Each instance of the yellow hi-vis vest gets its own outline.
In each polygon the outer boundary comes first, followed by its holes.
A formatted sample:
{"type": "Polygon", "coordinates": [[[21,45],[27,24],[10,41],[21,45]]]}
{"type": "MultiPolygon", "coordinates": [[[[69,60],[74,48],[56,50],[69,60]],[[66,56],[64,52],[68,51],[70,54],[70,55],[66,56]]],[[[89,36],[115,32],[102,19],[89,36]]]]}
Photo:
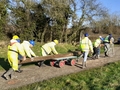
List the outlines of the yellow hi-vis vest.
{"type": "Polygon", "coordinates": [[[97,38],[93,45],[95,47],[99,47],[101,43],[101,41],[98,37],[98,40],[97,38]]]}
{"type": "Polygon", "coordinates": [[[109,39],[108,41],[109,36],[109,35],[105,37],[104,42],[109,43],[109,39]]]}
{"type": "Polygon", "coordinates": [[[91,40],[87,37],[85,37],[85,39],[84,37],[80,43],[80,45],[81,51],[85,52],[83,51],[89,51],[93,52],[93,46],[91,40]]]}

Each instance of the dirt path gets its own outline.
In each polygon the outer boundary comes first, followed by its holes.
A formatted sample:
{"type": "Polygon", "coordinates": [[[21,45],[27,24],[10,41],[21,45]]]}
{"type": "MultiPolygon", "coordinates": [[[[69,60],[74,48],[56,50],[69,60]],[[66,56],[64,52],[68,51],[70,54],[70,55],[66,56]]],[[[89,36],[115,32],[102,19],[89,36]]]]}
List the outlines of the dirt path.
{"type": "MultiPolygon", "coordinates": [[[[16,79],[6,80],[4,78],[0,77],[0,89],[2,90],[6,90],[10,88],[14,88],[22,86],[27,84],[31,84],[32,83],[41,81],[46,80],[50,78],[57,77],[61,75],[66,75],[71,73],[80,72],[80,71],[88,69],[97,67],[102,66],[108,63],[113,62],[120,60],[120,47],[115,47],[115,56],[113,57],[103,57],[103,55],[101,55],[99,59],[93,60],[89,58],[87,62],[87,68],[83,69],[81,69],[81,61],[74,66],[65,65],[65,66],[61,68],[48,66],[47,65],[44,67],[39,67],[34,65],[32,66],[22,67],[23,72],[21,73],[17,73],[16,71],[15,75],[18,77],[16,79]]],[[[3,72],[0,72],[1,77],[2,75],[2,74],[6,71],[1,71],[3,72]]]]}

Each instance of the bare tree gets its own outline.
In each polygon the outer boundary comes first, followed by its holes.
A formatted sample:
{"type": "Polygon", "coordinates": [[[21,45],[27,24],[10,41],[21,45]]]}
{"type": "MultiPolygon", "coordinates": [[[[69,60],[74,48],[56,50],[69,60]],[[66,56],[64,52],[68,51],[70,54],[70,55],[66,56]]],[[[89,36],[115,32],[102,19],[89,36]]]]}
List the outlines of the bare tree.
{"type": "MultiPolygon", "coordinates": [[[[78,18],[77,16],[76,20],[74,20],[73,24],[73,28],[72,28],[74,31],[71,37],[70,36],[71,41],[73,37],[77,35],[74,34],[79,33],[78,37],[79,36],[80,36],[81,31],[86,29],[81,29],[87,27],[86,25],[88,25],[92,22],[98,17],[106,15],[107,12],[105,8],[102,8],[101,4],[98,2],[96,1],[98,0],[77,0],[73,2],[77,4],[74,4],[76,8],[75,7],[76,10],[74,11],[78,12],[78,18]]],[[[88,27],[90,27],[89,25],[88,27]]]]}

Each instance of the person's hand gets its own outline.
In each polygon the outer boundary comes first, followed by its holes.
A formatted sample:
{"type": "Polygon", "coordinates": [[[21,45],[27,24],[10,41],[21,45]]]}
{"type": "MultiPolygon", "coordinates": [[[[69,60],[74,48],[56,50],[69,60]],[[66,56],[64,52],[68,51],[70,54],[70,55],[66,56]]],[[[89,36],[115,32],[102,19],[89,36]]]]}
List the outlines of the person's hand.
{"type": "Polygon", "coordinates": [[[27,60],[26,59],[26,56],[23,56],[23,61],[27,60]]]}
{"type": "Polygon", "coordinates": [[[32,62],[34,59],[33,57],[30,58],[32,62]]]}

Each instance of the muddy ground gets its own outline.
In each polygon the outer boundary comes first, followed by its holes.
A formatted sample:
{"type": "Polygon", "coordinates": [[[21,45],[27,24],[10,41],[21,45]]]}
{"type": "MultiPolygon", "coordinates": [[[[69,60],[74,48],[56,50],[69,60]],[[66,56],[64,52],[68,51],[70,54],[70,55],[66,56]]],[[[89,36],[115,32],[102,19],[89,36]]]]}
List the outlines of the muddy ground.
{"type": "Polygon", "coordinates": [[[0,89],[3,90],[7,90],[7,89],[20,87],[24,85],[30,84],[32,83],[41,81],[46,80],[51,78],[56,77],[63,75],[66,75],[72,73],[79,72],[85,70],[89,70],[91,68],[99,67],[104,65],[108,63],[114,62],[120,60],[120,47],[115,47],[115,52],[113,57],[104,57],[104,55],[101,55],[99,59],[94,60],[90,58],[88,58],[87,64],[87,68],[83,69],[81,68],[81,64],[82,58],[75,66],[65,65],[65,66],[61,68],[57,67],[52,67],[49,65],[44,66],[46,67],[39,67],[33,64],[31,67],[31,65],[29,66],[25,66],[24,68],[24,65],[21,69],[24,71],[21,73],[19,73],[15,72],[15,76],[17,76],[17,78],[9,80],[6,80],[2,77],[3,73],[7,72],[5,70],[0,72],[1,77],[0,78],[0,89]]]}

